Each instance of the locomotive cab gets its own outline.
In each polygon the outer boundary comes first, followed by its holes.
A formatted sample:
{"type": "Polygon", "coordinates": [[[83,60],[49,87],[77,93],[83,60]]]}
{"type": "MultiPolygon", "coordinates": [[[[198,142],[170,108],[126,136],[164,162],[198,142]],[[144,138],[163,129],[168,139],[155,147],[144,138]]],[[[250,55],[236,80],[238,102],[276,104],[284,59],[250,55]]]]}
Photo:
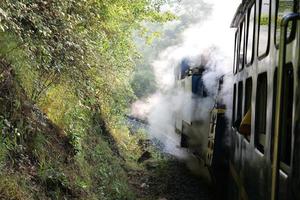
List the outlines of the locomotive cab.
{"type": "MultiPolygon", "coordinates": [[[[208,96],[202,77],[205,70],[204,66],[202,65],[195,67],[191,67],[187,60],[183,60],[178,68],[177,67],[176,84],[177,90],[182,91],[179,93],[183,96],[181,98],[183,99],[182,104],[175,114],[175,129],[176,133],[180,134],[181,138],[180,146],[184,148],[188,148],[198,154],[204,154],[202,152],[205,141],[201,141],[201,144],[199,144],[198,139],[202,135],[208,133],[201,131],[203,125],[208,127],[208,123],[204,122],[204,121],[197,118],[197,113],[201,108],[198,102],[199,100],[208,96]]],[[[203,138],[207,138],[205,135],[203,138]]]]}

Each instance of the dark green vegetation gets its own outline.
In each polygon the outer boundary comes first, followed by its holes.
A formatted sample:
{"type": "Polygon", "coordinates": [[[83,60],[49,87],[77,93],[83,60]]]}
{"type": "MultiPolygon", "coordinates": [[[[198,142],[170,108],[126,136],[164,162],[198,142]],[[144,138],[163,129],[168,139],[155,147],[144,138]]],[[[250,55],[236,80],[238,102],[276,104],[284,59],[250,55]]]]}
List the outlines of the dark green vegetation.
{"type": "Polygon", "coordinates": [[[133,81],[132,79],[131,85],[133,89],[135,95],[139,98],[147,97],[149,95],[153,94],[156,90],[157,89],[154,72],[153,71],[150,65],[142,65],[138,67],[134,74],[133,81]]]}
{"type": "Polygon", "coordinates": [[[152,37],[140,23],[144,21],[163,22],[173,19],[170,13],[160,13],[159,8],[164,0],[142,0],[138,1],[116,0],[71,0],[67,1],[55,0],[2,0],[0,4],[0,156],[0,199],[135,199],[135,194],[130,188],[125,169],[135,166],[135,161],[141,153],[136,144],[139,136],[130,136],[128,130],[122,122],[129,103],[136,98],[129,81],[138,55],[132,40],[132,33],[137,31],[147,37],[152,37]]]}

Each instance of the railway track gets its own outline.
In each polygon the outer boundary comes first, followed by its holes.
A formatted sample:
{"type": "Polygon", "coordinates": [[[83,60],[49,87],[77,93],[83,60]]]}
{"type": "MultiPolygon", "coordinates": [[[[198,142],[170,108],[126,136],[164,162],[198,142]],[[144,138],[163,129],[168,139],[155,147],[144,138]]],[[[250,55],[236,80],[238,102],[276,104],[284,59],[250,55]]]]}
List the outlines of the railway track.
{"type": "MultiPolygon", "coordinates": [[[[183,149],[178,147],[179,141],[175,138],[161,132],[155,129],[150,131],[157,131],[157,134],[164,135],[158,139],[152,138],[151,144],[155,146],[161,154],[163,158],[162,160],[156,160],[153,158],[144,163],[146,167],[142,170],[132,170],[128,172],[128,175],[130,182],[134,189],[137,195],[137,200],[212,200],[212,189],[208,180],[202,176],[197,176],[195,170],[199,169],[196,163],[198,160],[190,153],[183,149]],[[161,140],[166,140],[174,148],[167,149],[166,145],[161,144],[161,140]],[[147,163],[151,163],[151,167],[147,167],[147,163]],[[179,152],[169,152],[174,150],[179,152]]],[[[148,132],[150,127],[146,121],[137,119],[133,117],[127,118],[129,126],[144,128],[148,132]]]]}

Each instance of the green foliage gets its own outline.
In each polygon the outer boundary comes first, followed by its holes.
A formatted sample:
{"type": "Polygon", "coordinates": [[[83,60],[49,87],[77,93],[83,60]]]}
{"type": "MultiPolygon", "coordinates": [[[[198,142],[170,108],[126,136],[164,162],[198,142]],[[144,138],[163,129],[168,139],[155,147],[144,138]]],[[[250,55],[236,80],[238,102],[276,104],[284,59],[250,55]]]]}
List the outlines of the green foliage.
{"type": "Polygon", "coordinates": [[[0,141],[0,169],[1,171],[4,167],[6,162],[6,157],[8,153],[8,150],[5,143],[1,140],[0,141]]]}
{"type": "MultiPolygon", "coordinates": [[[[157,32],[151,33],[141,25],[143,21],[160,22],[165,22],[175,18],[169,13],[160,13],[159,8],[166,0],[146,0],[136,1],[114,0],[92,0],[64,1],[54,0],[50,1],[30,0],[15,1],[11,0],[0,1],[0,13],[1,37],[1,43],[0,58],[4,58],[11,63],[15,70],[18,78],[29,97],[35,102],[39,103],[52,88],[63,87],[68,87],[68,94],[75,95],[78,101],[91,108],[95,105],[100,106],[102,115],[110,125],[114,126],[123,114],[134,97],[134,93],[131,88],[130,81],[135,59],[138,55],[132,40],[132,33],[137,31],[149,38],[158,34],[157,32]]],[[[55,96],[50,94],[53,98],[63,100],[60,105],[64,108],[68,101],[57,92],[55,96]]],[[[136,84],[133,89],[140,91],[141,87],[136,84]]],[[[145,80],[141,86],[147,85],[151,80],[145,80]]],[[[153,84],[148,90],[153,91],[153,84]]],[[[58,118],[52,114],[51,119],[58,118]]],[[[44,107],[43,110],[50,109],[44,107]]]]}
{"type": "Polygon", "coordinates": [[[102,199],[133,199],[132,195],[128,186],[126,175],[118,162],[118,160],[111,157],[111,151],[105,143],[98,141],[99,143],[95,145],[93,149],[86,149],[86,154],[90,159],[88,165],[94,165],[93,170],[90,171],[92,177],[95,177],[96,182],[93,183],[92,187],[102,199]]]}
{"type": "Polygon", "coordinates": [[[26,200],[31,199],[31,195],[29,195],[28,191],[27,191],[21,186],[25,183],[19,183],[20,179],[19,174],[13,174],[5,175],[1,170],[0,175],[1,176],[0,183],[0,199],[11,200],[26,200]]]}
{"type": "Polygon", "coordinates": [[[279,4],[278,9],[279,15],[285,12],[285,13],[288,12],[292,12],[294,7],[294,2],[292,1],[280,1],[279,4]]]}
{"type": "Polygon", "coordinates": [[[269,17],[267,16],[262,16],[260,20],[260,25],[265,25],[266,27],[269,23],[269,17]]]}
{"type": "Polygon", "coordinates": [[[37,90],[31,94],[33,100],[38,100],[40,97],[51,85],[59,83],[62,77],[68,77],[68,81],[75,81],[75,85],[79,80],[92,82],[82,85],[86,87],[90,86],[97,90],[101,85],[97,84],[93,84],[99,76],[103,79],[102,82],[107,83],[127,77],[130,70],[133,65],[132,60],[136,53],[133,46],[131,36],[132,31],[137,29],[144,30],[140,24],[143,20],[164,22],[173,18],[169,13],[162,14],[157,10],[162,2],[146,0],[135,2],[130,2],[122,0],[117,0],[105,1],[97,0],[61,1],[57,0],[51,1],[44,1],[36,0],[32,1],[26,0],[16,2],[11,0],[7,0],[0,3],[0,7],[2,11],[0,16],[2,29],[11,37],[15,37],[14,44],[5,49],[6,53],[3,57],[10,53],[14,49],[21,49],[27,57],[30,68],[37,74],[32,80],[34,89],[37,90]]]}
{"type": "MultiPolygon", "coordinates": [[[[130,103],[135,97],[130,81],[138,54],[132,39],[132,33],[138,31],[149,40],[159,33],[150,33],[141,25],[144,21],[163,22],[173,19],[171,13],[161,13],[159,8],[165,0],[142,0],[138,1],[116,0],[72,0],[68,1],[54,0],[2,0],[0,6],[0,87],[7,79],[13,83],[7,85],[6,91],[10,91],[6,99],[0,99],[1,105],[4,101],[10,107],[0,105],[0,130],[3,135],[0,147],[0,168],[11,168],[28,178],[21,176],[7,186],[2,186],[6,179],[0,180],[0,196],[3,189],[9,192],[5,198],[19,199],[18,194],[24,194],[23,199],[27,198],[26,194],[27,186],[31,192],[42,196],[34,196],[34,200],[39,198],[64,199],[72,198],[85,199],[134,199],[129,187],[121,161],[109,147],[108,143],[102,140],[100,133],[117,129],[121,126],[120,122],[130,103]],[[27,184],[17,187],[18,180],[22,180],[27,184]],[[11,74],[10,79],[5,78],[6,70],[11,74]],[[38,105],[44,113],[38,112],[37,108],[33,104],[38,105]],[[7,64],[5,68],[1,67],[2,62],[7,64]],[[47,115],[49,120],[44,117],[43,113],[47,115]]],[[[149,75],[149,79],[139,86],[134,85],[135,93],[152,81],[149,75]]]]}
{"type": "Polygon", "coordinates": [[[60,170],[57,168],[52,166],[48,163],[44,162],[45,163],[41,163],[38,174],[38,176],[42,184],[46,188],[47,194],[47,196],[51,197],[51,199],[62,199],[67,191],[69,187],[69,183],[67,178],[65,174],[60,170]]]}
{"type": "Polygon", "coordinates": [[[148,67],[142,67],[136,70],[134,77],[131,83],[133,90],[135,95],[139,98],[146,96],[155,92],[157,88],[154,74],[151,68],[152,67],[146,66],[148,67]]]}

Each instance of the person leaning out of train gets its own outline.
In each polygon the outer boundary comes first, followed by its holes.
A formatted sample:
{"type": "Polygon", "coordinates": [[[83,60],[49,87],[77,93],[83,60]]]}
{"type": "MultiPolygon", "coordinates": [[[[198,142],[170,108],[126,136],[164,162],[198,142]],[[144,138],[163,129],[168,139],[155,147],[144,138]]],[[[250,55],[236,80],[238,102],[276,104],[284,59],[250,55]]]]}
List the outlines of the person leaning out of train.
{"type": "Polygon", "coordinates": [[[248,109],[248,110],[242,120],[239,127],[239,132],[246,137],[250,137],[251,131],[251,109],[248,109]]]}

